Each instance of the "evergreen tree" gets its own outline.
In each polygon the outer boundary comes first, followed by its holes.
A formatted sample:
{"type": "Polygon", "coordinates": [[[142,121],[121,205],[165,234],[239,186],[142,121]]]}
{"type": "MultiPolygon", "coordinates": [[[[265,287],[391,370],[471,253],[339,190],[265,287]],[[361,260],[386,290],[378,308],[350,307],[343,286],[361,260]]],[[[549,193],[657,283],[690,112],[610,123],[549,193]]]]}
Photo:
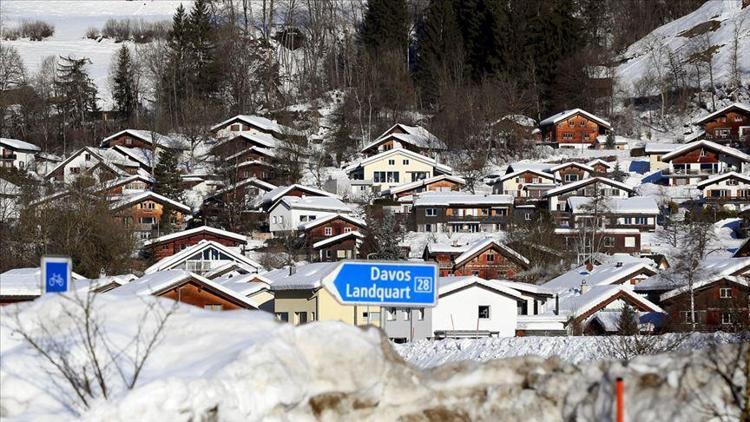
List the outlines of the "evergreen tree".
{"type": "Polygon", "coordinates": [[[175,151],[170,149],[164,148],[158,155],[159,159],[154,169],[154,173],[155,183],[153,191],[170,199],[178,201],[181,200],[182,190],[180,187],[180,177],[178,169],[178,159],[175,151]]]}
{"type": "Polygon", "coordinates": [[[409,17],[405,0],[372,0],[368,2],[360,34],[360,39],[365,50],[372,54],[376,54],[382,51],[403,51],[405,58],[408,44],[409,17]]]}
{"type": "Polygon", "coordinates": [[[429,104],[434,104],[438,97],[441,82],[445,79],[455,80],[462,76],[457,74],[464,61],[463,40],[456,13],[453,0],[433,0],[430,4],[419,24],[417,44],[417,68],[416,77],[423,100],[429,104]]]}
{"type": "Polygon", "coordinates": [[[185,99],[187,90],[190,83],[188,76],[190,74],[189,70],[186,66],[188,59],[189,48],[188,37],[188,19],[184,7],[180,3],[173,17],[172,27],[167,44],[168,48],[168,52],[167,61],[163,75],[164,79],[162,85],[162,97],[163,101],[171,110],[176,111],[180,103],[185,99]]]}
{"type": "Polygon", "coordinates": [[[617,333],[620,335],[635,335],[639,333],[638,314],[629,305],[625,305],[622,309],[618,320],[617,327],[617,333]]]}
{"type": "Polygon", "coordinates": [[[56,99],[55,103],[58,110],[69,126],[79,127],[88,120],[91,114],[98,111],[96,102],[98,90],[84,67],[91,62],[88,58],[76,59],[61,56],[56,71],[56,78],[54,82],[56,99]]]}
{"type": "Polygon", "coordinates": [[[123,44],[118,53],[116,67],[115,66],[113,80],[114,84],[113,91],[113,97],[117,108],[124,119],[129,119],[136,110],[137,106],[136,92],[134,71],[129,49],[123,44]]]}
{"type": "Polygon", "coordinates": [[[211,17],[208,5],[208,0],[196,0],[193,5],[188,21],[188,31],[187,35],[190,48],[190,65],[193,69],[193,73],[195,94],[199,97],[209,96],[213,94],[218,90],[219,71],[216,66],[215,47],[213,40],[214,27],[211,21],[211,17]]]}
{"type": "Polygon", "coordinates": [[[610,130],[608,134],[607,133],[606,143],[606,147],[609,149],[614,149],[615,147],[615,136],[614,131],[610,130]]]}

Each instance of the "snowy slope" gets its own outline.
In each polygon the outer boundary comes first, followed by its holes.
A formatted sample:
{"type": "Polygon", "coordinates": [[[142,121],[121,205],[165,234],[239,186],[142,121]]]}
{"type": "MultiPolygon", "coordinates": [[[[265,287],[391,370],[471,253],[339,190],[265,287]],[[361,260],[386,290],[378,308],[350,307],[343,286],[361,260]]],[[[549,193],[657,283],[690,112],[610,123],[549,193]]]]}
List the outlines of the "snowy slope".
{"type": "Polygon", "coordinates": [[[114,0],[1,0],[0,4],[0,16],[4,27],[12,28],[24,20],[42,20],[55,26],[54,36],[42,41],[17,40],[1,42],[16,48],[19,52],[29,73],[36,72],[44,59],[49,56],[59,56],[88,57],[92,63],[88,69],[98,88],[101,104],[105,105],[111,102],[109,85],[107,78],[112,57],[121,44],[106,39],[99,42],[85,38],[85,32],[90,27],[101,29],[108,19],[141,19],[148,22],[170,20],[179,4],[183,4],[186,9],[190,8],[192,0],[140,0],[136,1],[114,0]]]}
{"type": "MultiPolygon", "coordinates": [[[[696,43],[691,36],[712,25],[718,26],[713,30],[708,32],[711,45],[718,47],[714,57],[714,79],[716,83],[727,83],[730,79],[731,73],[733,34],[736,23],[740,29],[740,45],[739,58],[742,77],[745,82],[750,78],[750,7],[741,8],[741,0],[711,0],[692,13],[662,26],[629,47],[621,57],[625,61],[616,68],[616,76],[623,89],[632,95],[635,93],[634,84],[650,74],[655,75],[655,63],[660,63],[666,69],[668,62],[668,51],[672,52],[683,58],[690,56],[691,45],[696,43]],[[650,53],[650,46],[664,46],[663,54],[650,53]]],[[[708,74],[703,74],[701,83],[704,87],[708,82],[708,74]]]]}

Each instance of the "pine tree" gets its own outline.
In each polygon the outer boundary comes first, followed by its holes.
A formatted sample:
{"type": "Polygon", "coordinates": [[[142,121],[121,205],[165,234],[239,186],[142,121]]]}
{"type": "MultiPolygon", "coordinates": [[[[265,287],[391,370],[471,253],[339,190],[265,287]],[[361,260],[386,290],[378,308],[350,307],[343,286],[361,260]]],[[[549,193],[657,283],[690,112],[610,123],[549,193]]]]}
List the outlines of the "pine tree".
{"type": "Polygon", "coordinates": [[[615,147],[615,136],[614,131],[610,130],[608,134],[607,133],[606,143],[606,147],[609,149],[614,149],[615,147]]]}
{"type": "Polygon", "coordinates": [[[188,39],[188,19],[184,7],[180,3],[173,17],[172,27],[167,44],[168,50],[167,61],[163,75],[162,88],[162,94],[163,102],[167,104],[169,108],[176,111],[178,107],[187,96],[187,89],[190,85],[189,70],[186,65],[188,61],[189,46],[188,39]]]}
{"type": "Polygon", "coordinates": [[[213,40],[213,36],[214,27],[211,21],[211,17],[208,5],[208,0],[196,0],[194,4],[187,22],[187,36],[190,49],[190,65],[193,70],[193,76],[196,90],[195,94],[199,97],[209,96],[215,93],[218,89],[218,70],[216,66],[215,48],[213,40]]]}
{"type": "Polygon", "coordinates": [[[429,104],[434,104],[437,100],[442,78],[456,79],[462,76],[455,73],[461,68],[464,60],[463,46],[463,40],[459,26],[453,0],[433,0],[419,24],[417,46],[417,67],[416,78],[424,101],[429,104]]]}
{"type": "Polygon", "coordinates": [[[136,110],[137,106],[135,79],[130,52],[127,46],[123,45],[118,52],[116,67],[115,66],[113,80],[114,84],[113,91],[113,96],[117,109],[125,119],[129,119],[136,110]]]}
{"type": "Polygon", "coordinates": [[[382,51],[403,51],[405,58],[408,44],[409,17],[405,0],[372,0],[368,2],[360,34],[360,39],[365,50],[372,54],[376,54],[382,51]]]}
{"type": "Polygon", "coordinates": [[[622,309],[618,320],[617,327],[617,333],[620,335],[635,335],[639,333],[638,314],[629,305],[625,305],[622,309]]]}
{"type": "Polygon", "coordinates": [[[180,178],[178,168],[178,159],[175,151],[170,149],[164,148],[158,155],[159,159],[154,169],[154,177],[155,179],[154,192],[176,201],[181,200],[182,190],[180,187],[180,178]]]}
{"type": "Polygon", "coordinates": [[[55,101],[58,111],[64,116],[66,123],[74,127],[79,127],[88,120],[91,114],[98,111],[97,102],[97,88],[84,67],[91,62],[88,58],[76,59],[61,56],[57,67],[56,78],[54,83],[56,96],[55,101]]]}

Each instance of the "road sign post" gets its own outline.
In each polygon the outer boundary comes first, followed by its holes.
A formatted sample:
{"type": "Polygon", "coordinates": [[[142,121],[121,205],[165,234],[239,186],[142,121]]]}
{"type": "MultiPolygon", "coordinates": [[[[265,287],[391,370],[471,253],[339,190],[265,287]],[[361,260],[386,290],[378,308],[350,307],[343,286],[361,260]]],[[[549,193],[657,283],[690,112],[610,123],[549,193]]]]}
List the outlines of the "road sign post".
{"type": "Polygon", "coordinates": [[[437,265],[425,263],[364,261],[344,261],[336,270],[323,280],[323,284],[337,299],[341,303],[347,305],[365,305],[407,307],[434,307],[437,301],[437,288],[438,272],[437,265]]]}
{"type": "Polygon", "coordinates": [[[72,271],[72,262],[70,257],[52,256],[43,256],[41,262],[40,271],[41,269],[41,282],[44,293],[64,293],[69,291],[72,271]]]}

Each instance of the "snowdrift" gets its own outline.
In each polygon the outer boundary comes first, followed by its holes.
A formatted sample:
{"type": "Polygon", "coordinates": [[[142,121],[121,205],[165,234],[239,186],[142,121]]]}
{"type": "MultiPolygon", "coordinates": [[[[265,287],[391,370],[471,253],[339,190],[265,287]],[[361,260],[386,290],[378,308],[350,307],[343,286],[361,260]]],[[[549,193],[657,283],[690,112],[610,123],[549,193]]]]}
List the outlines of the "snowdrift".
{"type": "MultiPolygon", "coordinates": [[[[444,420],[453,418],[479,420],[613,420],[613,388],[615,377],[624,376],[626,388],[626,410],[629,420],[701,420],[705,415],[702,405],[713,401],[722,405],[727,391],[721,380],[700,365],[707,355],[700,352],[637,358],[626,365],[616,361],[576,365],[557,358],[524,357],[483,362],[463,361],[423,370],[405,362],[376,329],[361,329],[336,322],[314,323],[299,327],[278,323],[267,313],[242,311],[212,312],[181,304],[168,321],[162,343],[155,350],[135,388],[112,391],[109,400],[97,400],[86,410],[66,405],[64,384],[55,384],[48,374],[51,368],[12,330],[17,319],[30,331],[42,320],[55,325],[49,336],[66,335],[71,328],[65,314],[65,297],[46,297],[29,304],[4,307],[1,311],[0,346],[0,416],[8,420],[58,420],[69,419],[121,421],[209,420],[236,421],[259,420],[444,420]],[[699,380],[694,389],[686,380],[699,380]]],[[[143,309],[155,302],[170,306],[167,300],[130,298],[102,295],[96,301],[95,312],[99,312],[108,335],[122,342],[135,335],[143,309]]],[[[71,343],[70,354],[80,354],[83,344],[71,343]]],[[[737,347],[729,344],[716,353],[732,353],[737,347]]]]}

